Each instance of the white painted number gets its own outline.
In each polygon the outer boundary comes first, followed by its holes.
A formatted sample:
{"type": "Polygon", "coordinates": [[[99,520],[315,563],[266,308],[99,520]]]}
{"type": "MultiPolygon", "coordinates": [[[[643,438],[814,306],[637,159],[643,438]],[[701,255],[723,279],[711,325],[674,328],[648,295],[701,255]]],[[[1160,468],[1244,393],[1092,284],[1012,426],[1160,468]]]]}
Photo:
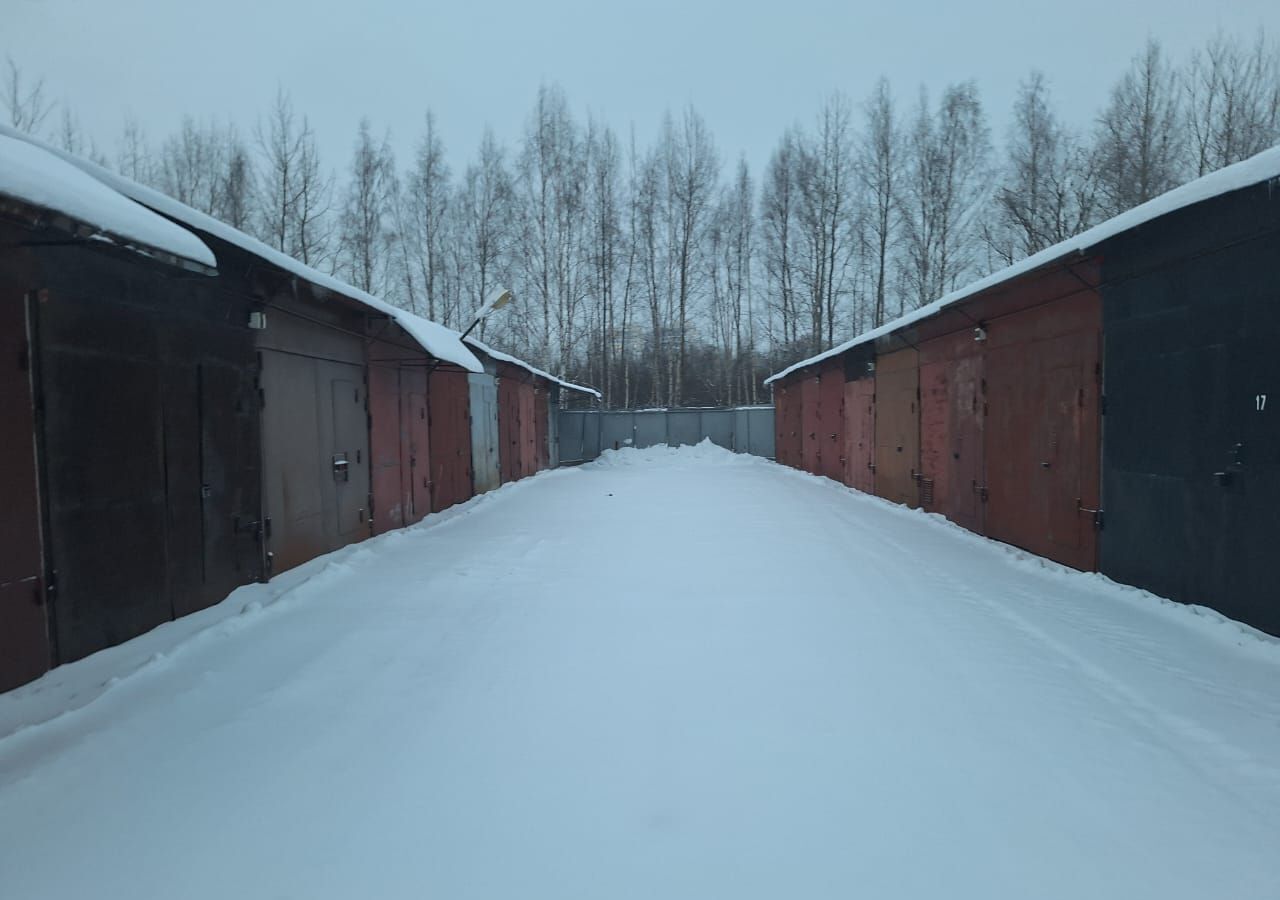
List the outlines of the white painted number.
{"type": "Polygon", "coordinates": [[[1266,406],[1267,396],[1266,394],[1258,394],[1256,397],[1256,407],[1257,411],[1264,411],[1266,406]]]}

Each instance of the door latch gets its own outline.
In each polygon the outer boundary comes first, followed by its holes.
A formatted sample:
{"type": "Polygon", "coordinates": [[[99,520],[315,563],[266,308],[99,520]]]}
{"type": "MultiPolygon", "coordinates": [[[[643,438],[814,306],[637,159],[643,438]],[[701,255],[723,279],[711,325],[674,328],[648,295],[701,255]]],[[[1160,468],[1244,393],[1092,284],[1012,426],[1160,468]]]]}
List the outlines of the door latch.
{"type": "Polygon", "coordinates": [[[1077,512],[1081,512],[1089,514],[1093,516],[1093,525],[1096,530],[1102,530],[1104,522],[1104,516],[1105,512],[1102,508],[1095,509],[1083,507],[1081,498],[1077,498],[1077,512]]]}

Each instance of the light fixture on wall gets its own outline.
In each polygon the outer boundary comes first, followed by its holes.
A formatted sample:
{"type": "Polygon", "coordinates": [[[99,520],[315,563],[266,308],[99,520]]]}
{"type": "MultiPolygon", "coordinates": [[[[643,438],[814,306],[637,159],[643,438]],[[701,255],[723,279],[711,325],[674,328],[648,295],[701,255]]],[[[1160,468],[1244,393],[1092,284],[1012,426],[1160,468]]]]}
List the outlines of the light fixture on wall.
{"type": "Polygon", "coordinates": [[[982,325],[980,324],[973,329],[974,339],[977,342],[984,342],[987,338],[987,329],[982,325]]]}
{"type": "Polygon", "coordinates": [[[267,326],[265,312],[260,310],[250,311],[248,318],[248,327],[252,330],[265,330],[267,326]]]}
{"type": "Polygon", "coordinates": [[[491,293],[484,303],[476,313],[473,321],[462,334],[460,338],[465,338],[477,325],[491,314],[513,301],[514,297],[510,289],[498,288],[491,293]]]}

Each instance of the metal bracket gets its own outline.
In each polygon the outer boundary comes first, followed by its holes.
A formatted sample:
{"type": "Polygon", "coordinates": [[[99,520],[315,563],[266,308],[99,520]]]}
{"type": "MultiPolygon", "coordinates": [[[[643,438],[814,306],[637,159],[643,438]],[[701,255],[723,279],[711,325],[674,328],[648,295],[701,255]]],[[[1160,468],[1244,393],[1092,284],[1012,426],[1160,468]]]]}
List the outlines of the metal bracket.
{"type": "Polygon", "coordinates": [[[1092,515],[1094,528],[1097,530],[1102,530],[1104,523],[1104,518],[1105,512],[1102,508],[1095,509],[1083,507],[1081,498],[1077,498],[1077,512],[1084,512],[1092,515]]]}

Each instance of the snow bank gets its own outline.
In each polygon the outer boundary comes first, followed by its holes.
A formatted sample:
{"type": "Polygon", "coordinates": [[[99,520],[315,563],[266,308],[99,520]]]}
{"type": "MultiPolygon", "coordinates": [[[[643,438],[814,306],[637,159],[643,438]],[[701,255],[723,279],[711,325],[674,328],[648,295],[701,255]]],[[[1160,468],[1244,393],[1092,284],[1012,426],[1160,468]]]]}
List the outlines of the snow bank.
{"type": "Polygon", "coordinates": [[[598,399],[602,398],[600,392],[592,388],[568,382],[535,367],[515,357],[492,348],[475,338],[467,337],[464,341],[496,360],[518,366],[536,376],[546,379],[567,389],[587,394],[598,399]]]}
{"type": "Polygon", "coordinates": [[[696,445],[682,445],[674,446],[662,444],[643,448],[623,447],[619,449],[605,448],[593,462],[587,463],[585,467],[609,468],[688,464],[705,465],[738,465],[758,459],[747,454],[736,453],[712,442],[710,438],[705,438],[696,445]]]}
{"type": "MultiPolygon", "coordinates": [[[[39,148],[58,157],[113,192],[147,208],[226,242],[260,258],[314,285],[349,298],[390,317],[403,327],[430,355],[473,372],[483,372],[483,366],[463,344],[457,332],[396,307],[334,277],[315,269],[208,215],[192,208],[160,192],[46,144],[37,139],[4,125],[0,125],[0,134],[39,148]]],[[[213,257],[206,247],[210,266],[214,265],[213,257]]],[[[193,240],[199,242],[195,235],[188,235],[193,240]]],[[[176,226],[171,226],[180,232],[187,233],[176,226]]]]}
{"type": "Polygon", "coordinates": [[[101,230],[103,236],[116,243],[139,246],[134,249],[152,249],[211,268],[216,267],[216,259],[207,246],[195,235],[121,194],[45,149],[18,138],[18,132],[0,128],[0,194],[33,206],[63,214],[81,223],[101,230]]]}
{"type": "Polygon", "coordinates": [[[1275,147],[1174,189],[1077,235],[944,296],[929,304],[823,352],[793,364],[764,380],[767,385],[784,378],[796,371],[841,354],[856,346],[869,342],[927,318],[969,297],[1075,253],[1087,253],[1106,240],[1170,213],[1221,195],[1280,178],[1280,147],[1275,147]]]}

